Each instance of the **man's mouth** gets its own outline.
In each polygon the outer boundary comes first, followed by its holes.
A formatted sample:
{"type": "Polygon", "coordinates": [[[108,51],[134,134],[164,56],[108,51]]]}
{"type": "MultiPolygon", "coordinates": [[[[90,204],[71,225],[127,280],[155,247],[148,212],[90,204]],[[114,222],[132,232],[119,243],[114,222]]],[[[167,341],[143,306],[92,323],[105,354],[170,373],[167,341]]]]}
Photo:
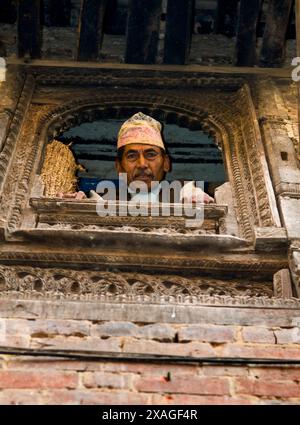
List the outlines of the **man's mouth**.
{"type": "Polygon", "coordinates": [[[136,177],[136,180],[152,180],[152,177],[150,176],[140,176],[136,177]]]}
{"type": "Polygon", "coordinates": [[[136,181],[137,180],[143,180],[141,181],[147,180],[145,181],[151,180],[153,179],[153,175],[151,174],[141,173],[134,177],[136,181]]]}

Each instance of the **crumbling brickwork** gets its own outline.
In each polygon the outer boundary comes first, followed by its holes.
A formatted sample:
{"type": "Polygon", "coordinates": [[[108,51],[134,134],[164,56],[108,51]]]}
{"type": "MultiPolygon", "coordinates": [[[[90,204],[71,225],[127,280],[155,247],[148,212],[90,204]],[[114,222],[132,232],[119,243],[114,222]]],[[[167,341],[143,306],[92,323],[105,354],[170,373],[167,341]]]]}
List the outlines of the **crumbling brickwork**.
{"type": "Polygon", "coordinates": [[[298,404],[300,400],[300,366],[287,363],[300,357],[300,329],[296,326],[287,328],[259,326],[207,325],[178,325],[162,323],[148,324],[140,324],[129,322],[108,322],[94,323],[90,321],[62,320],[47,320],[1,319],[1,329],[6,328],[6,345],[20,344],[24,347],[49,349],[89,350],[93,352],[112,352],[117,354],[152,354],[187,356],[196,357],[194,362],[179,364],[170,361],[152,362],[140,360],[133,361],[132,355],[130,361],[74,359],[53,357],[2,355],[0,366],[0,404],[298,404]],[[236,364],[197,362],[197,357],[209,357],[213,359],[224,357],[236,358],[236,364]],[[286,363],[279,365],[260,365],[251,363],[251,358],[278,359],[286,363]],[[243,365],[238,360],[241,356],[247,359],[243,365]]]}

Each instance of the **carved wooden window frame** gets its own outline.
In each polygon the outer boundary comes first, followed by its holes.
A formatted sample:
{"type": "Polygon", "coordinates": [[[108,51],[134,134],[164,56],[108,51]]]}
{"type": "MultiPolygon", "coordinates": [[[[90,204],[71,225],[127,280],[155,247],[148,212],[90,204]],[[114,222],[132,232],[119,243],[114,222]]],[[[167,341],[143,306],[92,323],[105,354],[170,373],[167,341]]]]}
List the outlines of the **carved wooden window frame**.
{"type": "MultiPolygon", "coordinates": [[[[57,71],[43,72],[38,68],[27,75],[16,113],[3,150],[0,155],[1,163],[0,175],[2,216],[1,229],[2,240],[12,244],[25,243],[30,239],[37,220],[37,213],[29,199],[42,195],[38,192],[34,193],[31,189],[39,172],[46,143],[58,133],[84,121],[94,120],[98,116],[111,116],[112,111],[134,107],[149,113],[155,111],[163,114],[162,119],[193,129],[201,128],[210,135],[223,150],[226,168],[233,193],[240,230],[240,239],[223,235],[196,235],[195,240],[203,246],[213,244],[214,249],[230,254],[238,247],[237,260],[223,258],[224,264],[220,264],[217,258],[201,256],[196,260],[184,256],[173,261],[161,257],[154,261],[149,256],[143,260],[143,269],[167,267],[171,263],[178,268],[183,266],[191,270],[197,269],[222,271],[225,264],[228,270],[259,271],[271,273],[287,267],[287,261],[283,255],[258,260],[253,257],[249,263],[243,264],[242,254],[252,256],[261,249],[276,250],[285,246],[287,242],[285,231],[281,226],[258,124],[249,86],[246,80],[239,78],[204,77],[200,75],[188,78],[177,76],[170,78],[164,76],[145,78],[132,72],[128,77],[86,72],[83,76],[75,70],[66,73],[57,71]],[[32,94],[38,95],[40,90],[56,90],[62,93],[79,84],[84,92],[99,90],[98,95],[85,94],[70,102],[59,101],[44,103],[32,102],[32,94]],[[144,89],[135,90],[135,84],[144,85],[144,89]]],[[[32,265],[36,258],[42,264],[56,267],[83,261],[85,266],[97,264],[100,257],[92,250],[85,255],[62,253],[53,247],[46,253],[23,249],[18,254],[8,250],[0,253],[0,261],[32,265]]],[[[129,269],[137,265],[129,255],[121,256],[109,252],[101,257],[102,264],[125,264],[129,269]]],[[[48,233],[38,228],[33,239],[34,244],[39,244],[48,233]]],[[[89,238],[91,234],[87,230],[84,237],[89,238]]],[[[167,242],[171,248],[172,239],[167,242]]],[[[68,231],[61,228],[60,232],[68,231]]]]}

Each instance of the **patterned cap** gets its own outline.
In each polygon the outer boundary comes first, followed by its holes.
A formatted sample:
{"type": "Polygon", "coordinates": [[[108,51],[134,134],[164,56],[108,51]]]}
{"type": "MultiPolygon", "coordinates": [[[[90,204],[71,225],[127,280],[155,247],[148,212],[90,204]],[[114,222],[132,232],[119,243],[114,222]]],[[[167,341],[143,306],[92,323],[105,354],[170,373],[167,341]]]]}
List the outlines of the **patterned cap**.
{"type": "Polygon", "coordinates": [[[122,124],[118,134],[118,138],[117,149],[129,144],[145,144],[157,146],[165,150],[164,144],[162,139],[161,134],[162,127],[160,123],[151,117],[142,113],[143,112],[138,112],[122,124]]]}

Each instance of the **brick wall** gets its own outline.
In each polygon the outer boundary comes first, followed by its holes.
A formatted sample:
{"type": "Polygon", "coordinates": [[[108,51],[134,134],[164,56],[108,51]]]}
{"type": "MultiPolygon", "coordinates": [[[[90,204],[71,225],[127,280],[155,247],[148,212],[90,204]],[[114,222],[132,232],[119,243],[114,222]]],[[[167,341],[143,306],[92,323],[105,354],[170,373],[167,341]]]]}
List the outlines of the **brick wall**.
{"type": "Polygon", "coordinates": [[[170,362],[151,363],[144,360],[132,361],[119,361],[72,359],[53,357],[14,355],[0,355],[0,404],[182,404],[300,404],[300,365],[286,364],[291,360],[300,359],[300,328],[295,326],[286,328],[259,326],[178,325],[165,323],[151,324],[140,324],[129,322],[99,322],[72,320],[54,320],[0,319],[0,345],[50,350],[57,349],[98,352],[153,354],[221,358],[228,357],[249,359],[247,364],[237,363],[233,365],[199,363],[195,362],[188,364],[170,364],[170,362]],[[282,365],[259,365],[251,363],[250,358],[281,359],[287,362],[282,365]]]}

